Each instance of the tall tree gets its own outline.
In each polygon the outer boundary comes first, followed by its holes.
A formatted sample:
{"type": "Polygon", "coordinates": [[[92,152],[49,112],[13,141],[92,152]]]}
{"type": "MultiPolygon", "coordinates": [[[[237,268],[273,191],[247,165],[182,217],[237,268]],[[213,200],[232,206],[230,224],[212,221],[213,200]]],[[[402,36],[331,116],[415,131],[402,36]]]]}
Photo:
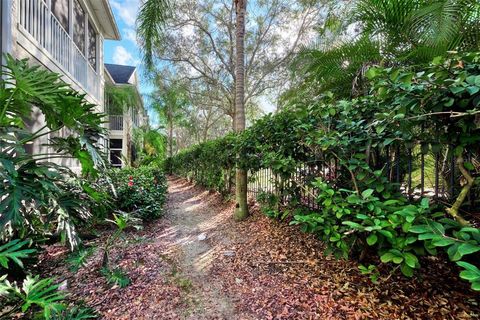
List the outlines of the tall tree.
{"type": "MultiPolygon", "coordinates": [[[[236,51],[235,74],[235,130],[238,134],[245,130],[245,110],[244,106],[245,92],[245,57],[244,52],[245,32],[246,0],[235,0],[236,22],[236,51]]],[[[234,216],[238,221],[244,219],[248,216],[247,193],[247,171],[237,166],[236,173],[236,208],[234,216]]],[[[238,160],[242,155],[238,153],[237,158],[238,160]]]]}
{"type": "Polygon", "coordinates": [[[160,121],[164,122],[166,126],[168,139],[168,155],[169,157],[173,156],[174,137],[173,134],[175,124],[179,122],[183,118],[185,109],[188,105],[188,100],[183,86],[178,82],[165,83],[160,75],[155,80],[156,89],[150,96],[151,102],[150,107],[159,117],[160,121]]]}
{"type": "MultiPolygon", "coordinates": [[[[235,54],[236,41],[235,36],[235,12],[236,4],[231,0],[179,0],[172,3],[168,22],[162,30],[163,40],[154,47],[153,56],[158,62],[157,67],[163,70],[174,70],[176,75],[187,81],[189,90],[195,91],[199,88],[210,88],[210,90],[201,90],[202,102],[217,108],[230,118],[234,130],[235,114],[235,79],[236,75],[235,64],[236,59],[235,54]]],[[[245,89],[244,104],[248,114],[258,106],[260,97],[269,94],[276,95],[289,81],[287,66],[295,53],[314,36],[314,30],[320,18],[321,6],[312,1],[294,0],[296,1],[278,0],[267,1],[259,0],[250,0],[248,6],[252,8],[248,21],[248,31],[245,35],[245,89]]],[[[152,25],[140,23],[138,27],[142,34],[150,34],[143,31],[143,27],[152,25]]]]}

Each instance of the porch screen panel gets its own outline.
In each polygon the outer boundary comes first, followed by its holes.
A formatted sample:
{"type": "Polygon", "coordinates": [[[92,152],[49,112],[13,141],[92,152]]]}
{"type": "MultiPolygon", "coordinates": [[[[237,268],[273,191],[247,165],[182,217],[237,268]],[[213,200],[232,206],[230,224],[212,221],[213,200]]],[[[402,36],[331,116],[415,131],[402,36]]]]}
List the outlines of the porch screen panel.
{"type": "Polygon", "coordinates": [[[51,0],[51,9],[53,13],[61,25],[64,29],[64,30],[68,32],[69,20],[69,0],[51,0]]]}
{"type": "Polygon", "coordinates": [[[73,38],[76,45],[81,52],[85,54],[85,13],[78,0],[74,0],[73,17],[74,17],[73,32],[73,38]]]}
{"type": "Polygon", "coordinates": [[[89,20],[88,23],[88,60],[90,64],[94,70],[97,70],[97,35],[95,30],[91,22],[89,20]]]}

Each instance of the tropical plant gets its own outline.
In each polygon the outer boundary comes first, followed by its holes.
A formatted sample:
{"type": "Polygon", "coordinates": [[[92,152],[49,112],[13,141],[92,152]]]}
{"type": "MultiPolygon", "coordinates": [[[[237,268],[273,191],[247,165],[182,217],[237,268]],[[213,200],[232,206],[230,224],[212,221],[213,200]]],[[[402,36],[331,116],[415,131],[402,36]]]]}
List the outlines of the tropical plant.
{"type": "Polygon", "coordinates": [[[80,305],[64,310],[55,312],[51,315],[50,319],[53,320],[74,320],[93,319],[97,319],[98,317],[97,313],[91,308],[80,305]]]}
{"type": "Polygon", "coordinates": [[[3,268],[8,269],[9,260],[15,263],[20,267],[23,268],[23,263],[20,259],[28,258],[31,254],[36,252],[36,249],[26,249],[22,247],[31,245],[31,240],[25,240],[21,241],[20,239],[14,239],[0,246],[0,264],[3,268]]]}
{"type": "MultiPolygon", "coordinates": [[[[236,37],[235,78],[235,132],[240,133],[245,130],[246,123],[245,122],[245,66],[245,25],[247,1],[243,0],[235,0],[236,22],[236,26],[235,33],[236,37]]],[[[238,220],[244,220],[248,215],[247,192],[247,171],[237,166],[236,173],[236,203],[234,217],[238,220]]],[[[237,158],[241,158],[243,154],[237,154],[237,158]]]]}
{"type": "Polygon", "coordinates": [[[329,12],[319,43],[311,48],[305,48],[299,55],[292,68],[298,71],[303,86],[309,88],[313,82],[318,88],[314,94],[319,92],[332,91],[341,97],[357,96],[364,93],[365,71],[372,65],[394,66],[399,65],[410,65],[428,62],[437,56],[444,55],[450,50],[478,50],[480,43],[480,33],[477,27],[480,20],[480,6],[477,0],[439,0],[435,1],[423,0],[356,0],[353,5],[335,8],[329,12]],[[329,38],[326,30],[330,30],[334,38],[329,38]],[[339,27],[344,32],[338,31],[339,27]]]}
{"type": "Polygon", "coordinates": [[[156,55],[155,51],[162,42],[163,36],[164,36],[163,29],[169,17],[171,5],[169,0],[148,0],[143,2],[137,17],[137,35],[142,46],[144,61],[145,65],[151,70],[153,69],[156,55]]]}
{"type": "Polygon", "coordinates": [[[115,232],[113,233],[106,239],[103,251],[102,268],[109,269],[108,265],[109,261],[109,255],[111,249],[122,234],[126,229],[131,227],[137,229],[141,229],[141,219],[137,218],[132,214],[124,212],[113,214],[113,220],[107,218],[107,221],[113,224],[116,228],[115,232]]]}
{"type": "Polygon", "coordinates": [[[110,269],[108,268],[102,268],[101,271],[102,275],[106,278],[108,284],[111,284],[119,286],[120,288],[124,288],[130,284],[130,280],[123,270],[119,268],[110,269]]]}
{"type": "Polygon", "coordinates": [[[167,140],[165,134],[162,133],[160,128],[156,129],[152,128],[148,125],[136,128],[134,128],[133,133],[133,141],[136,149],[138,150],[137,153],[136,167],[144,165],[148,165],[154,161],[160,162],[166,158],[167,154],[167,140]]]}
{"type": "Polygon", "coordinates": [[[44,70],[38,66],[29,66],[26,60],[16,60],[6,55],[6,64],[2,69],[2,79],[0,84],[0,179],[4,182],[0,192],[0,231],[3,238],[22,237],[37,234],[52,234],[56,225],[56,232],[62,235],[72,248],[78,245],[79,241],[74,224],[90,218],[89,209],[83,204],[82,199],[89,198],[92,190],[89,186],[91,179],[95,179],[105,167],[103,156],[96,145],[102,139],[103,129],[103,115],[95,112],[95,106],[87,102],[83,96],[61,80],[60,75],[44,70]],[[80,189],[73,187],[69,180],[75,178],[74,173],[61,163],[76,160],[84,178],[80,189]],[[33,114],[37,114],[35,121],[43,117],[45,121],[40,128],[30,128],[33,114]],[[67,136],[61,136],[60,131],[71,133],[67,136]]]}
{"type": "Polygon", "coordinates": [[[66,262],[70,265],[70,269],[72,272],[76,272],[87,264],[89,259],[94,253],[96,248],[92,247],[88,247],[90,248],[80,248],[73,252],[67,257],[66,262]]]}
{"type": "Polygon", "coordinates": [[[40,307],[43,311],[43,315],[45,319],[51,319],[52,314],[63,311],[65,309],[65,305],[61,302],[66,297],[58,291],[59,285],[53,283],[53,280],[48,278],[44,279],[40,279],[39,276],[32,277],[28,276],[23,282],[22,286],[18,287],[15,283],[11,283],[3,277],[0,277],[0,296],[4,296],[12,307],[7,313],[10,314],[20,311],[23,313],[35,306],[40,307]]]}
{"type": "MultiPolygon", "coordinates": [[[[300,98],[289,109],[260,119],[243,133],[200,144],[183,151],[167,161],[170,171],[191,178],[209,187],[219,189],[223,187],[225,172],[236,164],[255,175],[262,170],[270,170],[273,178],[267,182],[275,197],[262,196],[267,214],[277,218],[286,218],[277,212],[286,199],[292,205],[305,204],[304,196],[315,198],[318,210],[294,210],[290,223],[300,225],[304,231],[314,233],[326,243],[326,251],[340,258],[357,257],[362,260],[375,254],[380,262],[392,264],[406,276],[413,276],[416,269],[420,268],[421,256],[438,254],[444,250],[451,261],[475,259],[480,251],[479,229],[474,227],[474,215],[468,215],[468,208],[465,204],[468,195],[474,187],[479,185],[478,144],[480,138],[478,122],[480,111],[480,53],[465,53],[435,58],[430,64],[415,68],[411,67],[384,68],[372,67],[365,71],[365,77],[371,81],[368,94],[352,99],[337,100],[334,94],[326,93],[313,100],[300,98]],[[411,192],[398,173],[398,181],[392,178],[392,161],[409,163],[409,152],[416,148],[425,155],[432,152],[436,156],[443,150],[449,150],[445,155],[456,159],[453,179],[456,183],[450,204],[409,197],[411,192]],[[235,154],[243,154],[239,160],[235,154]]],[[[478,281],[469,271],[463,276],[478,281]]]]}
{"type": "Polygon", "coordinates": [[[151,105],[148,107],[156,113],[161,124],[165,126],[167,130],[168,150],[168,156],[172,157],[173,153],[174,139],[173,135],[174,125],[178,123],[184,118],[185,110],[189,103],[185,89],[179,82],[174,82],[166,84],[163,81],[161,75],[156,75],[155,83],[156,87],[155,91],[150,95],[151,105]]]}

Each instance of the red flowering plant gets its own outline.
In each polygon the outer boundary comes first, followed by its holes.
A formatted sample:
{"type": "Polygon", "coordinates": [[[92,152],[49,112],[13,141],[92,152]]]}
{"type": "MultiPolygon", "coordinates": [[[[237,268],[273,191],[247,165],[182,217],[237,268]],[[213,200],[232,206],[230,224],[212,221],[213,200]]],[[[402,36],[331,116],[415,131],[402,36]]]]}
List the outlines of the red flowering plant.
{"type": "Polygon", "coordinates": [[[112,181],[116,189],[117,196],[115,200],[117,209],[126,212],[132,212],[138,214],[138,216],[145,220],[157,218],[162,215],[166,196],[166,179],[164,173],[156,167],[141,167],[139,168],[134,168],[112,171],[112,181]]]}

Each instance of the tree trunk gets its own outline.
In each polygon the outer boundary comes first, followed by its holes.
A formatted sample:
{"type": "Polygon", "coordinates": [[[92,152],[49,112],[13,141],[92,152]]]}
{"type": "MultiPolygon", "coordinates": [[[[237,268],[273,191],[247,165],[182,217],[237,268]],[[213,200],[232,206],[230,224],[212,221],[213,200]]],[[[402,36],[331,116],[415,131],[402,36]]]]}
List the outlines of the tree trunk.
{"type": "MultiPolygon", "coordinates": [[[[235,132],[241,132],[245,130],[244,90],[245,76],[244,46],[245,28],[246,4],[246,0],[234,0],[236,9],[236,66],[235,71],[236,75],[235,90],[235,132]]],[[[236,175],[236,207],[234,215],[236,220],[243,220],[248,216],[247,197],[247,171],[239,168],[237,164],[236,175]]],[[[243,155],[237,153],[237,160],[243,155]]]]}
{"type": "Polygon", "coordinates": [[[169,157],[171,158],[173,155],[173,125],[172,121],[170,121],[169,126],[169,135],[168,139],[169,147],[169,157]]]}

